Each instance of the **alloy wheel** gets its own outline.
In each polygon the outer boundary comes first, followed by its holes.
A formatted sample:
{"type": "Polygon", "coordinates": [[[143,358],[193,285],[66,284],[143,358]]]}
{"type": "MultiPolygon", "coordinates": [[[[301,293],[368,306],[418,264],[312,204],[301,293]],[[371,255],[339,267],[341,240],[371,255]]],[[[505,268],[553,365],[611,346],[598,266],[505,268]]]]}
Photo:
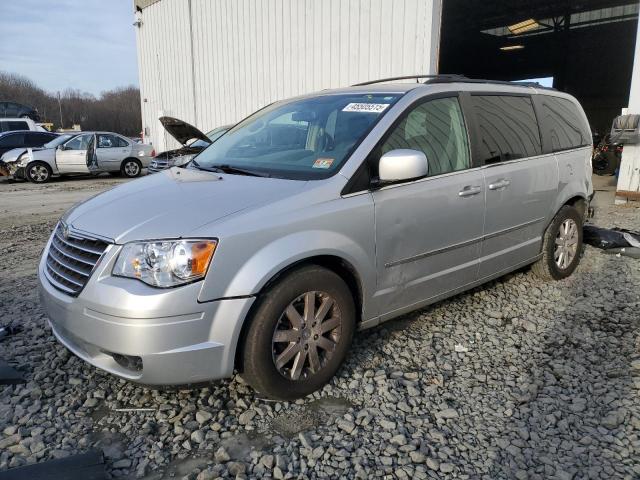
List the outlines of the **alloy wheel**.
{"type": "Polygon", "coordinates": [[[561,224],[555,240],[554,259],[556,264],[560,269],[564,270],[568,268],[577,254],[579,236],[578,231],[578,226],[574,220],[570,218],[563,221],[561,224]]]}
{"type": "Polygon", "coordinates": [[[46,181],[49,175],[47,168],[42,165],[37,164],[32,166],[29,170],[29,174],[31,179],[36,182],[42,182],[46,181]]]}
{"type": "Polygon", "coordinates": [[[272,353],[274,365],[280,374],[290,380],[306,379],[310,374],[316,374],[331,358],[340,339],[342,320],[340,311],[334,298],[324,292],[316,291],[309,291],[298,297],[290,303],[282,314],[276,326],[272,339],[272,353]]]}
{"type": "Polygon", "coordinates": [[[125,163],[124,168],[124,169],[127,176],[136,176],[139,172],[139,166],[137,162],[132,161],[125,163]]]}

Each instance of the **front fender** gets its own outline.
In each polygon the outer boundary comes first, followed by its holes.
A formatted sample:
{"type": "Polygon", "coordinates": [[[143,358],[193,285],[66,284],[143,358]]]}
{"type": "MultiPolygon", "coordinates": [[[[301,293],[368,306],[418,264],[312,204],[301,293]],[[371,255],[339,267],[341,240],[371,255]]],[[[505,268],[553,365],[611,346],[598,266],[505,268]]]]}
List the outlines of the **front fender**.
{"type": "MultiPolygon", "coordinates": [[[[310,230],[290,234],[273,240],[254,253],[242,265],[220,293],[217,298],[237,297],[257,294],[277,274],[293,264],[313,257],[327,255],[337,257],[349,263],[354,269],[359,277],[363,300],[363,309],[367,304],[366,300],[375,289],[375,260],[372,256],[373,252],[369,252],[363,247],[345,235],[333,231],[319,230],[310,230]]],[[[205,296],[210,297],[210,292],[203,292],[205,296]]]]}

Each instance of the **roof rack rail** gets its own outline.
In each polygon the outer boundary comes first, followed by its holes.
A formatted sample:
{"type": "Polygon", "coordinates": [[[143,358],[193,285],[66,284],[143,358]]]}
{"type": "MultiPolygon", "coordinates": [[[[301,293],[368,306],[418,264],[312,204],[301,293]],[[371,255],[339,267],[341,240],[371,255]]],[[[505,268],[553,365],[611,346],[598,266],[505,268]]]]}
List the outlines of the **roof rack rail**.
{"type": "Polygon", "coordinates": [[[445,75],[441,75],[437,77],[431,78],[424,82],[425,84],[444,83],[452,83],[454,82],[469,83],[494,84],[499,85],[522,86],[550,90],[557,90],[551,87],[546,87],[536,82],[520,82],[501,80],[480,79],[470,78],[460,75],[453,75],[449,76],[445,75]]]}
{"type": "Polygon", "coordinates": [[[500,80],[480,79],[470,78],[460,74],[418,74],[402,76],[391,77],[354,84],[351,86],[363,86],[400,80],[416,79],[417,83],[419,79],[427,79],[423,84],[450,83],[458,82],[463,83],[476,83],[530,87],[549,90],[557,90],[551,87],[545,87],[536,82],[519,82],[500,80]]]}
{"type": "Polygon", "coordinates": [[[464,81],[467,79],[464,76],[455,74],[417,74],[415,75],[411,75],[392,77],[385,78],[353,84],[352,86],[363,86],[380,83],[383,83],[391,81],[402,80],[415,79],[417,80],[423,78],[436,79],[440,79],[450,81],[464,81]]]}

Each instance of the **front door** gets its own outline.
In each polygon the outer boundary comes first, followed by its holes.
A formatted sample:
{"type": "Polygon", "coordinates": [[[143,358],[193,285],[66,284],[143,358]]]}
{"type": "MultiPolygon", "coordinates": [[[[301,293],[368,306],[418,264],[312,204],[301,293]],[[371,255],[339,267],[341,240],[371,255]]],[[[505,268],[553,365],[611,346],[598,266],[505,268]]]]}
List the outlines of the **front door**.
{"type": "Polygon", "coordinates": [[[94,136],[93,134],[81,134],[74,137],[61,146],[56,151],[56,162],[59,173],[89,173],[86,161],[87,146],[94,136]]]}
{"type": "Polygon", "coordinates": [[[471,97],[478,129],[478,154],[484,165],[484,185],[486,192],[486,210],[484,236],[479,273],[480,278],[497,275],[534,258],[540,251],[542,235],[551,206],[556,197],[558,185],[558,166],[553,154],[543,155],[537,119],[530,97],[521,95],[489,95],[475,94],[471,97]]]}
{"type": "Polygon", "coordinates": [[[482,171],[478,168],[472,168],[466,127],[458,96],[428,99],[409,110],[372,154],[377,158],[386,152],[397,149],[412,149],[424,152],[429,164],[427,177],[413,181],[384,187],[373,193],[375,208],[378,286],[376,295],[379,312],[384,316],[441,296],[475,281],[477,277],[485,208],[482,171]]]}

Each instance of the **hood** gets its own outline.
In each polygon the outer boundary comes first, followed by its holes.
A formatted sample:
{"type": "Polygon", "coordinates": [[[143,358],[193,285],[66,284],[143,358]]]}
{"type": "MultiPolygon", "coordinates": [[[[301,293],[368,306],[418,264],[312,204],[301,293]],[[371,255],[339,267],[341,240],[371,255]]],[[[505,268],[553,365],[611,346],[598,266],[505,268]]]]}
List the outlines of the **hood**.
{"type": "Polygon", "coordinates": [[[294,194],[303,189],[306,182],[289,180],[222,174],[174,167],[157,174],[146,176],[138,180],[129,182],[102,193],[69,210],[62,219],[76,229],[111,239],[118,243],[139,240],[188,237],[194,230],[238,212],[275,201],[294,194]]]}
{"type": "Polygon", "coordinates": [[[172,117],[164,116],[159,118],[159,120],[167,132],[177,140],[181,144],[185,146],[190,139],[199,139],[211,144],[211,140],[197,128],[179,119],[174,118],[172,117]]]}
{"type": "Polygon", "coordinates": [[[17,148],[9,150],[0,156],[0,160],[5,161],[3,162],[9,163],[17,161],[19,156],[23,153],[27,151],[27,149],[22,147],[18,148],[17,148]]]}

